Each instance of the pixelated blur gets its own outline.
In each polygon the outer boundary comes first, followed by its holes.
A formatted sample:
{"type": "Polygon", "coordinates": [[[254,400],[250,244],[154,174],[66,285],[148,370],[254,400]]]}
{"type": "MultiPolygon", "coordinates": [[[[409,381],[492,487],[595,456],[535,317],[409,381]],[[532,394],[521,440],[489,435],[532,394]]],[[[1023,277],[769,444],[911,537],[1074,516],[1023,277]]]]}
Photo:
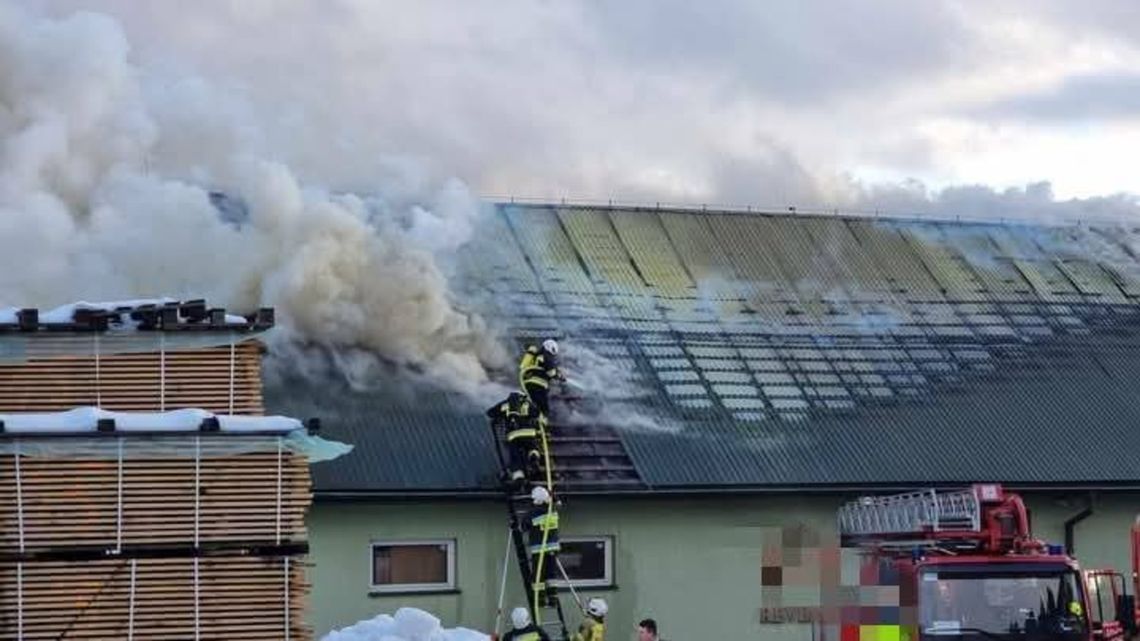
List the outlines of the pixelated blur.
{"type": "Polygon", "coordinates": [[[821,533],[801,524],[764,528],[760,574],[761,602],[758,612],[758,622],[763,625],[796,623],[814,625],[816,641],[904,641],[911,638],[915,619],[913,608],[902,603],[898,578],[889,564],[879,564],[873,558],[860,554],[856,548],[842,548],[833,533],[821,533]]]}

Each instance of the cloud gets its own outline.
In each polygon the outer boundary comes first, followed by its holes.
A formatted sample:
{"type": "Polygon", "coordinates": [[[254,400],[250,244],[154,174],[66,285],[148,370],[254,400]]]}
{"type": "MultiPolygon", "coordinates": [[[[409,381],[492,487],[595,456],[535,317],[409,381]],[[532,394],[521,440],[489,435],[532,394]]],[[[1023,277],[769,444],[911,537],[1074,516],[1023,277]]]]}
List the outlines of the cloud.
{"type": "Polygon", "coordinates": [[[1001,100],[975,111],[976,116],[1020,120],[1040,120],[1059,125],[1081,126],[1090,121],[1102,121],[1119,119],[1136,121],[1140,115],[1140,74],[1115,72],[1071,77],[1065,79],[1056,86],[1042,91],[1024,94],[1001,100]]]}
{"type": "MultiPolygon", "coordinates": [[[[732,205],[850,207],[894,204],[901,188],[909,207],[943,209],[945,201],[916,201],[906,179],[918,180],[933,192],[956,185],[990,185],[996,194],[1047,180],[1060,200],[1133,188],[1118,160],[1140,133],[1139,126],[1056,128],[1070,122],[1048,96],[1059,87],[1077,87],[1062,102],[1078,104],[1081,78],[1112,78],[1135,61],[1133,44],[1107,15],[1126,23],[1131,2],[1100,0],[1087,12],[1060,1],[1003,6],[949,2],[811,2],[763,7],[741,0],[705,4],[682,2],[476,2],[380,5],[362,0],[336,0],[321,4],[207,1],[178,8],[126,0],[25,0],[46,12],[62,16],[77,8],[98,8],[122,23],[138,70],[169,104],[153,161],[168,163],[159,169],[196,178],[216,162],[182,132],[229,140],[283,162],[300,181],[324,185],[333,191],[367,193],[384,184],[385,201],[404,208],[430,187],[458,176],[479,195],[732,205]],[[168,78],[206,78],[214,90],[213,111],[178,108],[193,81],[168,78]],[[1009,108],[1009,118],[997,125],[986,109],[1009,108]],[[868,191],[851,188],[847,175],[858,176],[868,191]],[[1074,153],[1086,159],[1074,169],[1074,153]]],[[[1085,119],[1125,113],[1135,101],[1123,81],[1085,119]]]]}
{"type": "Polygon", "coordinates": [[[620,3],[589,1],[586,22],[597,30],[606,49],[637,70],[714,77],[726,86],[726,93],[745,91],[760,99],[791,106],[811,108],[802,101],[825,101],[845,93],[867,94],[968,65],[975,35],[948,2],[917,3],[899,0],[870,3],[845,0],[810,0],[803,2],[771,4],[728,1],[694,3],[683,0],[632,0],[620,3]]]}
{"type": "Polygon", "coordinates": [[[901,216],[930,217],[945,220],[1026,222],[1048,224],[1083,222],[1140,223],[1140,196],[1124,193],[1091,198],[1056,199],[1051,183],[1046,181],[999,190],[987,185],[960,185],[935,190],[916,180],[901,184],[868,186],[853,182],[848,197],[853,210],[901,216]]]}

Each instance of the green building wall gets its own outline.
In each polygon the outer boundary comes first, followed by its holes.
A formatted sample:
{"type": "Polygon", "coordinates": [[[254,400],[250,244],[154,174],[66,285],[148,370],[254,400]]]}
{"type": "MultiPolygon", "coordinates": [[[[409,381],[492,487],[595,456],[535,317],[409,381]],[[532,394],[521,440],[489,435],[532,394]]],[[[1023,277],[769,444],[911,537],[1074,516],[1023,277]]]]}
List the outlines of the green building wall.
{"type": "MultiPolygon", "coordinates": [[[[732,638],[757,638],[814,641],[811,625],[760,623],[760,607],[776,604],[762,590],[761,572],[765,546],[779,550],[781,527],[797,525],[832,536],[839,496],[778,496],[774,497],[573,499],[563,506],[562,533],[566,536],[605,535],[614,536],[614,587],[581,593],[604,596],[610,605],[607,640],[632,638],[634,622],[648,615],[659,620],[664,638],[674,641],[732,638]]],[[[308,618],[318,634],[406,606],[425,609],[439,616],[446,627],[460,626],[489,631],[493,627],[507,537],[506,508],[500,503],[488,501],[390,502],[376,503],[316,503],[310,515],[312,597],[308,618]],[[441,539],[456,539],[456,592],[443,594],[369,595],[370,541],[381,539],[441,539]]],[[[1075,526],[1076,553],[1084,568],[1112,567],[1130,574],[1129,529],[1140,510],[1140,493],[1098,498],[1093,514],[1075,526]]],[[[1027,495],[1036,534],[1050,542],[1063,543],[1065,521],[1085,508],[1085,495],[1049,496],[1027,495]]],[[[796,568],[795,553],[784,552],[784,558],[770,557],[767,565],[783,565],[783,591],[782,606],[810,605],[818,601],[818,574],[796,568]]],[[[521,603],[521,582],[511,557],[503,625],[505,630],[510,607],[521,603]]],[[[854,581],[854,567],[847,558],[842,569],[844,582],[854,581]]],[[[582,618],[566,599],[571,626],[582,618]]]]}

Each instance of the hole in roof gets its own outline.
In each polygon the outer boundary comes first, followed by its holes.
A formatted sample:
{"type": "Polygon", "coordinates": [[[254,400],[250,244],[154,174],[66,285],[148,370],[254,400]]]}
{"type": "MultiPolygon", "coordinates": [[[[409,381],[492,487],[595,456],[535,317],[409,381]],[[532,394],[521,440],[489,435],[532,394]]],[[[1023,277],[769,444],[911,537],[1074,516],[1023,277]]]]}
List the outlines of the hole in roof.
{"type": "Polygon", "coordinates": [[[733,417],[737,420],[745,422],[758,422],[766,420],[768,418],[766,414],[762,412],[734,412],[733,417]]]}
{"type": "Polygon", "coordinates": [[[687,351],[694,356],[713,358],[722,358],[735,359],[738,351],[732,348],[699,346],[686,345],[687,351]]]}
{"type": "Polygon", "coordinates": [[[733,397],[721,398],[722,403],[726,408],[733,409],[762,409],[766,407],[765,402],[759,398],[733,397]]]}
{"type": "Polygon", "coordinates": [[[782,411],[777,413],[777,416],[782,420],[793,422],[805,421],[808,417],[807,413],[782,411]]]}
{"type": "Polygon", "coordinates": [[[977,349],[960,349],[953,352],[956,357],[962,360],[985,360],[990,358],[989,353],[983,350],[977,349]]]}
{"type": "Polygon", "coordinates": [[[652,366],[658,369],[688,369],[692,368],[692,364],[688,359],[682,358],[678,358],[674,359],[670,358],[651,358],[650,362],[652,366]]]}
{"type": "Polygon", "coordinates": [[[940,360],[946,358],[939,350],[931,349],[916,349],[909,352],[910,358],[917,360],[940,360]]]}
{"type": "Polygon", "coordinates": [[[755,371],[784,371],[786,368],[783,362],[776,360],[750,360],[748,363],[749,368],[755,371]]]}
{"type": "Polygon", "coordinates": [[[844,397],[849,396],[846,388],[837,386],[817,386],[816,389],[817,393],[821,396],[828,397],[844,397]]]}
{"type": "Polygon", "coordinates": [[[1006,325],[996,325],[992,326],[978,327],[978,333],[987,336],[1016,336],[1017,332],[1015,329],[1006,325]]]}
{"type": "Polygon", "coordinates": [[[800,388],[795,386],[782,386],[764,385],[762,388],[764,394],[769,397],[777,397],[802,396],[802,392],[800,388]]]}
{"type": "Polygon", "coordinates": [[[668,394],[676,396],[702,396],[706,395],[706,390],[703,385],[695,384],[677,384],[673,385],[666,385],[665,388],[668,394]]]}
{"type": "Polygon", "coordinates": [[[723,396],[752,396],[758,393],[757,388],[752,385],[715,384],[711,386],[717,394],[723,396]]]}
{"type": "Polygon", "coordinates": [[[781,351],[785,357],[787,357],[802,361],[813,359],[819,359],[823,358],[823,354],[819,350],[813,349],[785,349],[781,351]]]}
{"type": "Polygon", "coordinates": [[[714,371],[710,372],[706,371],[703,376],[711,382],[722,383],[727,383],[744,384],[751,383],[753,380],[750,374],[742,372],[732,372],[714,371]]]}
{"type": "Polygon", "coordinates": [[[700,380],[700,377],[696,371],[690,370],[659,370],[655,372],[658,379],[664,382],[695,382],[700,380]]]}
{"type": "Polygon", "coordinates": [[[809,405],[808,401],[800,399],[788,399],[776,398],[770,400],[772,407],[778,409],[806,409],[809,405]]]}
{"type": "Polygon", "coordinates": [[[655,346],[645,346],[641,349],[648,357],[671,357],[684,356],[684,350],[678,346],[655,346]]]}
{"type": "Polygon", "coordinates": [[[707,370],[735,370],[744,369],[744,365],[742,361],[725,359],[699,358],[693,359],[699,368],[707,370]]]}

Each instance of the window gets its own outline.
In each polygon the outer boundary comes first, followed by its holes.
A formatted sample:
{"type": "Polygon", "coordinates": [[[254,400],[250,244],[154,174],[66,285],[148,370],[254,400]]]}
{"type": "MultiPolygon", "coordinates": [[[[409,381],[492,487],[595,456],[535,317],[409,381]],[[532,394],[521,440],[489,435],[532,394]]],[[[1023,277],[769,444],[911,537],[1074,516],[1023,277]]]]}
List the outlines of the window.
{"type": "Polygon", "coordinates": [[[376,541],[371,544],[371,589],[375,592],[391,592],[396,593],[447,590],[455,590],[455,540],[430,540],[426,541],[376,541]]]}
{"type": "MultiPolygon", "coordinates": [[[[561,547],[558,557],[573,586],[577,588],[588,587],[611,587],[613,583],[613,537],[606,536],[596,537],[562,537],[560,541],[561,547]]],[[[567,583],[563,578],[552,582],[555,586],[566,587],[567,583]]]]}

